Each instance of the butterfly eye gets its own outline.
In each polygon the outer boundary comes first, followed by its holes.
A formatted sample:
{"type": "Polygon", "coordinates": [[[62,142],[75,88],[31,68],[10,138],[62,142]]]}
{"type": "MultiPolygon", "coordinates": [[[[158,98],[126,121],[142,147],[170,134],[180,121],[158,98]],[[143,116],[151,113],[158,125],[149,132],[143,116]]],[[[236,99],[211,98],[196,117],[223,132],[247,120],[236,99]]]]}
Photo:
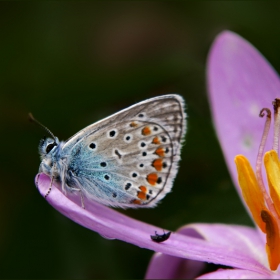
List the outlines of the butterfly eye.
{"type": "Polygon", "coordinates": [[[57,143],[54,142],[52,143],[48,145],[47,144],[46,150],[47,155],[53,148],[53,147],[57,146],[57,143]]]}

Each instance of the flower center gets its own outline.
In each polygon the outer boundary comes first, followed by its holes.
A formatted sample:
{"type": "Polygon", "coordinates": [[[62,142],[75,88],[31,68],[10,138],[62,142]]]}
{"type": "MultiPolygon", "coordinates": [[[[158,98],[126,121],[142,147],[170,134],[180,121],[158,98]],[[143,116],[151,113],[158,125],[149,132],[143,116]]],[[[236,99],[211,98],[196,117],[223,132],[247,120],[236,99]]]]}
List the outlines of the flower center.
{"type": "Polygon", "coordinates": [[[280,262],[280,162],[278,156],[279,139],[280,119],[280,99],[276,99],[273,103],[274,109],[274,130],[273,149],[264,154],[264,149],[271,122],[271,113],[269,109],[265,108],[261,110],[260,117],[262,117],[266,114],[266,120],[264,130],[257,157],[256,168],[256,172],[254,172],[247,158],[242,155],[237,155],[235,158],[238,176],[238,181],[245,201],[256,223],[266,236],[266,249],[269,265],[271,270],[276,270],[280,262]],[[264,161],[269,189],[269,193],[268,193],[263,181],[262,174],[262,160],[264,161]]]}

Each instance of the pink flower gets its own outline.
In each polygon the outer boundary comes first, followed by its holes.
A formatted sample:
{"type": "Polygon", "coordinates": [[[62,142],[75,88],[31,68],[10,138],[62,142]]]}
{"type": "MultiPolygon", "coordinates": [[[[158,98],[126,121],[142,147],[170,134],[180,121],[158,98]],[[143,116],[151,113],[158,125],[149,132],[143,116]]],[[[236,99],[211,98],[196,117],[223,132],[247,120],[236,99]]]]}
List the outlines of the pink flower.
{"type": "MultiPolygon", "coordinates": [[[[216,243],[219,239],[224,240],[225,250],[237,249],[245,255],[245,267],[243,268],[232,263],[228,265],[234,269],[223,269],[197,277],[203,279],[244,278],[248,279],[265,278],[280,278],[280,272],[277,268],[279,263],[279,216],[274,206],[278,200],[275,194],[280,192],[280,187],[277,191],[280,184],[280,166],[278,156],[274,161],[269,158],[275,158],[276,151],[269,151],[264,156],[269,185],[272,190],[269,195],[261,181],[265,181],[265,173],[260,170],[263,152],[258,152],[264,128],[264,121],[258,117],[262,108],[272,108],[272,102],[280,95],[280,81],[278,76],[262,55],[249,43],[233,32],[225,31],[218,36],[213,44],[209,56],[207,70],[209,96],[215,128],[231,175],[242,200],[256,223],[262,229],[224,225],[193,225],[192,228],[206,240],[211,240],[212,244],[216,243]],[[256,166],[258,153],[261,157],[257,167],[257,177],[250,165],[256,166]],[[263,267],[263,271],[257,271],[259,266],[263,267]],[[258,265],[254,267],[253,263],[257,261],[258,265]],[[270,165],[266,162],[270,161],[270,165]]],[[[198,276],[197,269],[199,263],[195,263],[193,270],[191,260],[184,260],[161,254],[155,254],[149,265],[146,278],[186,278],[198,276]],[[173,264],[167,267],[168,261],[173,264]],[[195,275],[190,274],[195,270],[195,275]]],[[[273,133],[270,132],[263,147],[265,152],[270,150],[273,144],[273,133]]],[[[225,264],[224,260],[219,264],[225,264]]]]}
{"type": "MultiPolygon", "coordinates": [[[[188,225],[171,234],[170,238],[162,243],[153,242],[150,237],[155,231],[162,232],[160,228],[133,219],[105,206],[92,202],[84,210],[80,205],[80,196],[66,196],[61,192],[59,184],[55,184],[52,190],[46,199],[52,206],[64,215],[81,225],[94,231],[109,239],[119,239],[150,250],[157,252],[152,259],[145,278],[192,278],[202,275],[198,278],[275,278],[280,277],[279,271],[271,271],[268,262],[265,247],[265,236],[257,229],[244,226],[215,224],[194,224],[188,225]],[[201,275],[205,261],[232,267],[232,269],[223,269],[209,274],[201,275]]],[[[236,168],[234,164],[234,157],[240,153],[246,156],[251,163],[255,163],[263,128],[263,121],[257,117],[259,112],[263,107],[269,107],[280,91],[280,82],[277,75],[261,55],[247,42],[236,34],[227,31],[219,35],[214,43],[209,56],[208,73],[210,98],[214,121],[217,132],[230,172],[238,190],[239,190],[236,168]]],[[[46,193],[50,185],[50,178],[43,174],[39,174],[36,179],[37,186],[43,197],[46,193]]],[[[266,143],[272,143],[271,134],[266,143]]]]}

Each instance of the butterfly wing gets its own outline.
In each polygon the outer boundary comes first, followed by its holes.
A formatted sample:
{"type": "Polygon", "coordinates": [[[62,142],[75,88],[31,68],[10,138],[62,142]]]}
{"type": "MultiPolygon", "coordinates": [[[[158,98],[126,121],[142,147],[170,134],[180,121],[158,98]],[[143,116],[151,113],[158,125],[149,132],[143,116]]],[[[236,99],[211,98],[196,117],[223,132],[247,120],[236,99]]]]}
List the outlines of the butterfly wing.
{"type": "Polygon", "coordinates": [[[146,100],[121,111],[111,116],[89,126],[79,132],[67,141],[63,148],[64,155],[68,155],[68,169],[66,176],[66,182],[69,187],[77,187],[89,198],[114,207],[153,207],[171,190],[173,180],[176,175],[177,171],[181,145],[186,129],[186,116],[184,112],[184,100],[178,95],[165,95],[146,100]]]}

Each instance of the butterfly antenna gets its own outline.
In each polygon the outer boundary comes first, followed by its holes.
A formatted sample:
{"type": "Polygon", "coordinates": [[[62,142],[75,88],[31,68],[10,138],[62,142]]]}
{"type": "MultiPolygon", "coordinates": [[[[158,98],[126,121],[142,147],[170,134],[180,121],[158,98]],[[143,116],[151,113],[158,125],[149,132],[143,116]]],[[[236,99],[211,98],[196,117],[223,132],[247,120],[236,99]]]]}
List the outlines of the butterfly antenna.
{"type": "Polygon", "coordinates": [[[51,135],[54,140],[56,139],[56,138],[52,132],[45,126],[42,124],[37,120],[33,117],[32,113],[29,113],[28,116],[29,116],[29,120],[35,123],[36,123],[43,128],[51,135]]]}

